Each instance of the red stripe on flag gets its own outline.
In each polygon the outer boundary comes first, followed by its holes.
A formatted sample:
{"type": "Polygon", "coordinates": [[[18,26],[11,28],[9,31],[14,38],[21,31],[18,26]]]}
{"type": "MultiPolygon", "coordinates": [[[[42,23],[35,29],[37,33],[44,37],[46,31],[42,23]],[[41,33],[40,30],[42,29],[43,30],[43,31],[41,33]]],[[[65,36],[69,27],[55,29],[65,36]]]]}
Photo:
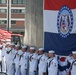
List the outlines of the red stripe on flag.
{"type": "Polygon", "coordinates": [[[75,9],[76,7],[76,0],[44,0],[44,10],[59,10],[62,6],[66,5],[67,6],[71,9],[75,9]]]}

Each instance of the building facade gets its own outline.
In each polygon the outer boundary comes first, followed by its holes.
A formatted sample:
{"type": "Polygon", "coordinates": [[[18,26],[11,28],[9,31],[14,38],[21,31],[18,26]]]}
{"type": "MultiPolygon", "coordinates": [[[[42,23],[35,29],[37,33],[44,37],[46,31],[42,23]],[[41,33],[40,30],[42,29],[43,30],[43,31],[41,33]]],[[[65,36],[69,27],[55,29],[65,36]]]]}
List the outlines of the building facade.
{"type": "Polygon", "coordinates": [[[12,31],[14,33],[20,33],[24,34],[25,28],[25,0],[0,0],[0,29],[9,30],[7,31],[12,31]]]}

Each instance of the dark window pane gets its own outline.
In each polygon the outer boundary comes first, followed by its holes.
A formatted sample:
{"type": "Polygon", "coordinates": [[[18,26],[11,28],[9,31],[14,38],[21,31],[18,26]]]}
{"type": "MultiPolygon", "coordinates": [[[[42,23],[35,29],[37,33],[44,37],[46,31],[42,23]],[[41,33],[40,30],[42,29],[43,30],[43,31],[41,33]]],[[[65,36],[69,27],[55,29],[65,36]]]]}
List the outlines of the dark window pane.
{"type": "Polygon", "coordinates": [[[18,13],[22,13],[22,9],[21,11],[20,9],[18,13]]]}
{"type": "Polygon", "coordinates": [[[11,21],[11,24],[16,24],[16,21],[11,21]]]}
{"type": "Polygon", "coordinates": [[[25,13],[25,9],[12,9],[11,12],[14,13],[25,13]]]}

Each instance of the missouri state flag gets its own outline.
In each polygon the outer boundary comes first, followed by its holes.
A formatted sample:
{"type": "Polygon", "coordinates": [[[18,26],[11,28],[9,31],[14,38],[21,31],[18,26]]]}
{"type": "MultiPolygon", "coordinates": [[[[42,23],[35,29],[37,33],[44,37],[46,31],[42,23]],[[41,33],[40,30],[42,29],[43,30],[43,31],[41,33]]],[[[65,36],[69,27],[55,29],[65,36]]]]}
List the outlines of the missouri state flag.
{"type": "Polygon", "coordinates": [[[66,56],[70,54],[71,52],[76,50],[76,0],[44,0],[44,7],[43,14],[44,30],[44,47],[45,51],[53,50],[57,53],[55,54],[62,55],[66,55],[66,56]]]}

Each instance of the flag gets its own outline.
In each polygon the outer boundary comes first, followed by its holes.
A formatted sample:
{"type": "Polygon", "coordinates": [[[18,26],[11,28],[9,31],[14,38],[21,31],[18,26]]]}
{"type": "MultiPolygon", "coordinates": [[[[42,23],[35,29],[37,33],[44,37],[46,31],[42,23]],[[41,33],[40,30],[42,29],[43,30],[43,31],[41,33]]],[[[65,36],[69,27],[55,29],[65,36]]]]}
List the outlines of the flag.
{"type": "Polygon", "coordinates": [[[57,53],[55,54],[62,55],[69,55],[71,52],[76,50],[76,0],[66,0],[68,1],[64,0],[44,0],[44,7],[43,14],[44,30],[44,47],[45,51],[53,50],[57,53]]]}
{"type": "Polygon", "coordinates": [[[7,40],[5,39],[11,39],[11,35],[12,33],[5,30],[0,29],[0,40],[3,39],[7,40]]]}

